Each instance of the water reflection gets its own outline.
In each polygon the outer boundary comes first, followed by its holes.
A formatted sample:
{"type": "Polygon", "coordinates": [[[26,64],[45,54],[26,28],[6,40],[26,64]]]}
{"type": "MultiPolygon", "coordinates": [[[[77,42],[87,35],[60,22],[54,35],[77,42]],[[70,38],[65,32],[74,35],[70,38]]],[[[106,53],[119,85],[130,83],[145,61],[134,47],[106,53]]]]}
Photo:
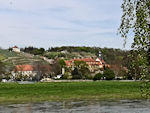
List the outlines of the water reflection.
{"type": "Polygon", "coordinates": [[[2,105],[0,105],[0,113],[150,113],[150,101],[134,100],[123,100],[115,102],[113,101],[81,101],[73,102],[69,101],[59,102],[50,102],[38,103],[20,104],[2,105]]]}

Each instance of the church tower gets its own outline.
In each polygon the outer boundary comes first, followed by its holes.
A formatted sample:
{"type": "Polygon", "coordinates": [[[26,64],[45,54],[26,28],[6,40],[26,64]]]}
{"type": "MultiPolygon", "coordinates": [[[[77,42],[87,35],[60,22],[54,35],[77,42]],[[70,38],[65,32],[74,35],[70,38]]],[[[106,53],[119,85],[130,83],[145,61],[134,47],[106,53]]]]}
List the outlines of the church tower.
{"type": "Polygon", "coordinates": [[[100,50],[99,52],[98,55],[99,53],[99,57],[102,61],[103,60],[102,53],[100,50]]]}

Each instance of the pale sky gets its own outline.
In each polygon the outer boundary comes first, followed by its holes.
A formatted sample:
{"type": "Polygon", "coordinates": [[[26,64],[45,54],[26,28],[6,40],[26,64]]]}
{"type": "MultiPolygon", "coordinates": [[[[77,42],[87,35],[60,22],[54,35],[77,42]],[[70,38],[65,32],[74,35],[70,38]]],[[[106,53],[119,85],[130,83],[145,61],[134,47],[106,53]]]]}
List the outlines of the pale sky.
{"type": "Polygon", "coordinates": [[[0,0],[0,47],[7,48],[16,45],[20,47],[31,46],[48,48],[58,46],[92,46],[114,48],[126,49],[130,49],[131,44],[133,39],[129,39],[125,48],[122,47],[124,42],[122,38],[117,34],[117,30],[121,21],[122,10],[121,7],[123,0],[0,0]]]}

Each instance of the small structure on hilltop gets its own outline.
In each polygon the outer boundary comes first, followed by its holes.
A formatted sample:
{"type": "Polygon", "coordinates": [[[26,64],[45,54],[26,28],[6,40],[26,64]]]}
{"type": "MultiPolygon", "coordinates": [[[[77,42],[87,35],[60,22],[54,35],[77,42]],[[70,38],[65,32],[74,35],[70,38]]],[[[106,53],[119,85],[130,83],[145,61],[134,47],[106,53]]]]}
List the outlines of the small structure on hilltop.
{"type": "Polygon", "coordinates": [[[12,51],[19,53],[20,53],[20,48],[17,47],[17,46],[13,46],[15,47],[12,47],[12,51]]]}

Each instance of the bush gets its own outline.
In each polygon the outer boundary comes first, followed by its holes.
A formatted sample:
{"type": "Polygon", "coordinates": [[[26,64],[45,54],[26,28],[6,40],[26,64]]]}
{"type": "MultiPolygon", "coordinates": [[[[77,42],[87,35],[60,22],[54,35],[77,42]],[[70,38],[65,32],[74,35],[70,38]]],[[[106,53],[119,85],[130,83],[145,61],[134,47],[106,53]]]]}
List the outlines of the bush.
{"type": "Polygon", "coordinates": [[[75,68],[72,72],[72,79],[82,79],[82,75],[81,74],[77,68],[75,68]]]}
{"type": "Polygon", "coordinates": [[[102,77],[104,77],[103,74],[99,73],[95,75],[93,79],[94,81],[99,80],[101,80],[102,77]]]}
{"type": "Polygon", "coordinates": [[[93,76],[91,75],[87,75],[85,76],[86,78],[84,79],[93,80],[93,76]]]}
{"type": "Polygon", "coordinates": [[[104,72],[104,74],[103,74],[107,81],[108,80],[113,80],[115,78],[115,74],[112,70],[108,69],[107,68],[104,72]]]}
{"type": "Polygon", "coordinates": [[[10,78],[11,80],[11,75],[7,74],[6,73],[3,77],[3,79],[9,80],[10,78]]]}
{"type": "Polygon", "coordinates": [[[65,73],[62,77],[62,79],[70,79],[71,76],[70,75],[65,73]]]}
{"type": "Polygon", "coordinates": [[[72,79],[82,79],[82,77],[79,73],[79,75],[72,75],[72,79]]]}

